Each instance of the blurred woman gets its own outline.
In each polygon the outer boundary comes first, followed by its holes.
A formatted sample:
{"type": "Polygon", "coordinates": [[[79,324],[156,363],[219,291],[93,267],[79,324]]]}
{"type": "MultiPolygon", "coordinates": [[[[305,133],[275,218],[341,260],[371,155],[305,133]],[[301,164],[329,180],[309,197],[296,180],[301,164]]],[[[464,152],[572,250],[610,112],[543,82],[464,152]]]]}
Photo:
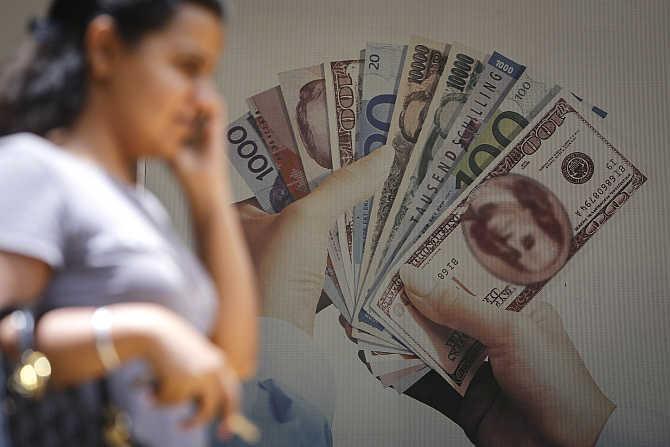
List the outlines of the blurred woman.
{"type": "MultiPolygon", "coordinates": [[[[207,444],[204,423],[219,413],[226,417],[237,411],[238,378],[250,377],[255,371],[257,293],[240,226],[229,204],[228,180],[223,164],[225,111],[214,86],[213,74],[223,47],[225,5],[216,0],[52,0],[47,16],[32,23],[31,38],[0,76],[0,236],[0,308],[36,302],[38,319],[34,344],[52,361],[52,382],[59,386],[79,385],[107,376],[112,400],[131,416],[134,437],[147,445],[192,446],[207,444]],[[145,156],[161,159],[170,164],[189,199],[201,263],[178,240],[165,210],[153,195],[137,184],[136,163],[145,156]]],[[[17,334],[9,317],[0,321],[0,342],[4,352],[17,352],[17,334]]]]}

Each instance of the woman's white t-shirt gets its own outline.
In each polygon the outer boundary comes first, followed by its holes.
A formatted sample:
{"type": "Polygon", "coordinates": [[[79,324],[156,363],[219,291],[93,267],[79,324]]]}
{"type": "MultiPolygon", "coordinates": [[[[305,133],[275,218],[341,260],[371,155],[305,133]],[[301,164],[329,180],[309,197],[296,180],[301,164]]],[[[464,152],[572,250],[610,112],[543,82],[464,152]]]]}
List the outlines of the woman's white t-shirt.
{"type": "MultiPolygon", "coordinates": [[[[158,200],[146,189],[126,185],[114,179],[98,166],[70,154],[43,138],[30,134],[14,134],[0,139],[0,250],[39,259],[52,267],[55,273],[37,304],[39,312],[70,306],[101,306],[119,302],[148,301],[159,303],[175,311],[203,333],[211,332],[217,301],[214,287],[203,267],[178,238],[172,227],[167,213],[158,200]]],[[[194,410],[189,406],[158,408],[150,400],[150,390],[137,384],[147,373],[147,365],[137,361],[124,366],[109,376],[113,400],[130,414],[137,439],[151,446],[207,446],[206,429],[184,431],[178,424],[194,410]]]]}

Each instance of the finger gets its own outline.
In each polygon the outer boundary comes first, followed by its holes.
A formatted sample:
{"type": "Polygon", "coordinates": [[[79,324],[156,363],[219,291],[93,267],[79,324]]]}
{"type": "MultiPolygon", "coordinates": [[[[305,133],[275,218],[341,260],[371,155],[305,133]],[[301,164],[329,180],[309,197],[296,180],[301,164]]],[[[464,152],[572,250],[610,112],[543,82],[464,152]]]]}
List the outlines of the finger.
{"type": "Polygon", "coordinates": [[[218,428],[218,436],[225,440],[230,439],[232,432],[230,421],[231,417],[239,412],[240,404],[241,389],[238,381],[234,374],[223,370],[219,378],[219,382],[221,397],[220,409],[221,411],[221,422],[218,428]]]}
{"type": "Polygon", "coordinates": [[[217,410],[218,397],[214,389],[209,387],[205,387],[194,396],[197,403],[197,411],[193,416],[182,423],[183,428],[190,429],[204,424],[214,418],[217,410]]]}
{"type": "Polygon", "coordinates": [[[541,300],[533,300],[521,311],[527,315],[529,320],[535,327],[540,329],[551,336],[552,340],[561,343],[566,343],[572,346],[572,342],[564,326],[563,321],[558,311],[551,304],[541,300]]]}
{"type": "Polygon", "coordinates": [[[217,434],[218,438],[225,442],[232,440],[233,435],[229,420],[224,417],[219,424],[217,430],[217,434]]]}
{"type": "Polygon", "coordinates": [[[243,442],[248,445],[253,445],[258,443],[261,438],[261,433],[257,426],[243,415],[239,413],[228,416],[219,431],[220,436],[225,439],[229,439],[233,433],[240,437],[243,442]]]}
{"type": "Polygon", "coordinates": [[[392,146],[382,146],[369,155],[347,166],[335,171],[328,177],[311,194],[295,203],[312,211],[310,215],[321,216],[328,222],[352,208],[359,203],[373,195],[383,184],[389,173],[394,157],[395,152],[392,146]]]}
{"type": "Polygon", "coordinates": [[[227,114],[225,102],[221,96],[212,85],[207,84],[198,90],[198,118],[204,120],[203,135],[205,147],[209,147],[212,142],[217,144],[225,145],[224,132],[224,124],[227,114]]]}
{"type": "Polygon", "coordinates": [[[198,109],[209,118],[219,117],[223,118],[226,112],[226,105],[222,97],[212,85],[207,84],[203,84],[201,88],[198,89],[198,109]]]}
{"type": "Polygon", "coordinates": [[[260,207],[258,200],[254,197],[253,197],[244,201],[233,204],[234,209],[237,211],[241,219],[250,219],[269,216],[269,214],[263,211],[260,207]]]}
{"type": "Polygon", "coordinates": [[[563,322],[561,317],[557,310],[550,303],[540,300],[533,300],[522,310],[535,325],[548,329],[555,332],[564,332],[563,322]]]}
{"type": "Polygon", "coordinates": [[[405,286],[405,290],[414,307],[425,316],[436,323],[443,325],[464,333],[479,340],[489,347],[498,346],[502,343],[510,341],[515,325],[522,316],[518,314],[501,310],[496,307],[482,303],[475,298],[467,296],[453,281],[443,281],[436,283],[428,273],[410,265],[404,264],[400,270],[400,276],[405,286]]]}
{"type": "Polygon", "coordinates": [[[230,371],[226,370],[219,373],[218,381],[220,400],[220,408],[221,414],[224,419],[228,415],[236,413],[239,411],[241,395],[241,387],[235,374],[230,371]]]}

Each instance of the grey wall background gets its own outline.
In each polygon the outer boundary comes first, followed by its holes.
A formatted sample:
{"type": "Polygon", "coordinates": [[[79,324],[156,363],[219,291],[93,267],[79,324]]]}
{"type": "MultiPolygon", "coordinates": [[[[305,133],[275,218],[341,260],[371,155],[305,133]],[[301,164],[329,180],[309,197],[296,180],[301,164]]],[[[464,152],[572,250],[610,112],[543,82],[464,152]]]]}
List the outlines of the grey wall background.
{"type": "MultiPolygon", "coordinates": [[[[446,41],[458,40],[483,50],[498,50],[525,64],[540,67],[548,77],[585,95],[610,112],[607,124],[613,139],[650,179],[641,192],[555,279],[541,297],[557,306],[568,330],[598,383],[616,403],[670,413],[666,405],[670,400],[670,296],[669,229],[670,110],[668,81],[670,74],[670,3],[666,0],[618,1],[567,1],[507,0],[503,2],[436,0],[409,1],[391,0],[237,0],[219,77],[233,119],[246,111],[245,97],[276,84],[278,72],[336,58],[356,56],[367,40],[404,42],[414,33],[446,41]]],[[[334,425],[335,446],[470,445],[458,428],[432,410],[380,387],[355,357],[356,348],[342,334],[333,308],[318,315],[315,339],[322,349],[331,353],[337,379],[338,400],[334,425]]],[[[18,42],[27,16],[42,10],[45,0],[32,0],[4,5],[0,23],[0,56],[8,55],[18,42]]],[[[186,234],[188,223],[186,208],[176,187],[161,167],[151,166],[147,170],[147,182],[169,207],[179,228],[186,234]]],[[[238,199],[249,195],[237,184],[238,199]]]]}

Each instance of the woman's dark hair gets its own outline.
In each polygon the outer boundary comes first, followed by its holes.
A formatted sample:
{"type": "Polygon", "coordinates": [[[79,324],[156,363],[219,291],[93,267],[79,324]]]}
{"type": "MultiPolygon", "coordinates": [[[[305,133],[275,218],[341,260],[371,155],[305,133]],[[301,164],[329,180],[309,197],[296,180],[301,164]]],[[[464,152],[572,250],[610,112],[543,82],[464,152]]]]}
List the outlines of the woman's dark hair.
{"type": "Polygon", "coordinates": [[[30,24],[31,39],[20,48],[13,59],[5,65],[0,73],[0,136],[18,132],[30,132],[44,136],[49,130],[72,125],[82,110],[88,93],[88,69],[83,42],[86,30],[91,20],[97,16],[104,14],[113,18],[120,37],[131,46],[149,32],[157,30],[168,24],[181,3],[197,4],[206,8],[224,21],[228,15],[224,0],[52,0],[46,18],[34,19],[30,24]]]}

